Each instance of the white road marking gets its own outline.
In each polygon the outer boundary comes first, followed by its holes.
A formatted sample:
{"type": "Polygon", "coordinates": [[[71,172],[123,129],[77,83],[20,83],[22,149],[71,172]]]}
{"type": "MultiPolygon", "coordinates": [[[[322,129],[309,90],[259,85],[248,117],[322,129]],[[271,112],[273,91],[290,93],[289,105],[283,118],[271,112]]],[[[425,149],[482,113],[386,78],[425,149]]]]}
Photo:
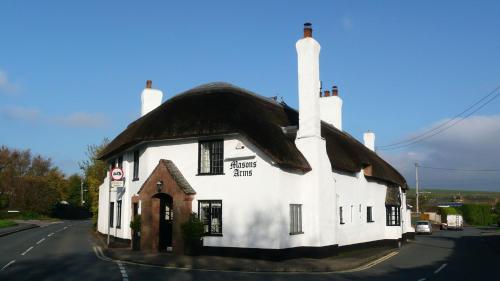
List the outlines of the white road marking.
{"type": "Polygon", "coordinates": [[[69,227],[66,226],[62,229],[67,229],[69,227]]]}
{"type": "Polygon", "coordinates": [[[417,281],[425,281],[426,279],[427,278],[422,278],[417,281]]]}
{"type": "Polygon", "coordinates": [[[120,269],[120,271],[122,275],[122,281],[128,281],[128,276],[126,272],[125,268],[121,262],[119,261],[116,262],[120,269]]]}
{"type": "Polygon", "coordinates": [[[54,235],[54,233],[50,233],[50,235],[49,233],[47,237],[52,237],[50,236],[54,235]]]}
{"type": "Polygon", "coordinates": [[[43,238],[36,243],[38,245],[44,241],[46,239],[44,238],[43,238]]]}
{"type": "Polygon", "coordinates": [[[446,263],[444,264],[435,271],[434,270],[434,274],[437,274],[438,273],[448,265],[446,263]]]}
{"type": "Polygon", "coordinates": [[[15,263],[15,260],[13,260],[11,261],[1,268],[0,271],[2,271],[12,264],[15,263]]]}
{"type": "Polygon", "coordinates": [[[32,247],[28,248],[26,251],[21,254],[23,256],[31,250],[33,249],[33,245],[32,247]]]}

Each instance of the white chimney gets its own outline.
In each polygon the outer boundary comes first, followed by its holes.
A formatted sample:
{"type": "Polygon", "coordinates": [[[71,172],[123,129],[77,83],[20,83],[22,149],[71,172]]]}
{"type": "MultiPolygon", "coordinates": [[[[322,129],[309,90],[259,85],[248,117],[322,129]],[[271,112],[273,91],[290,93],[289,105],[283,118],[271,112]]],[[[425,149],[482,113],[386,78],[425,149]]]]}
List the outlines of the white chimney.
{"type": "Polygon", "coordinates": [[[297,138],[316,137],[321,137],[319,97],[320,93],[319,64],[320,45],[316,40],[312,38],[312,28],[310,23],[306,23],[304,26],[304,37],[296,42],[296,47],[298,58],[298,82],[299,104],[299,129],[297,133],[297,138]]]}
{"type": "Polygon", "coordinates": [[[364,143],[364,145],[368,148],[373,151],[375,151],[375,135],[373,132],[369,131],[365,133],[364,133],[363,137],[364,143]]]}
{"type": "Polygon", "coordinates": [[[142,91],[141,96],[141,116],[143,116],[147,114],[151,111],[153,110],[160,105],[161,105],[162,101],[163,94],[161,90],[152,89],[152,82],[151,80],[147,80],[146,84],[146,88],[142,91]]]}
{"type": "Polygon", "coordinates": [[[325,91],[324,95],[320,99],[320,112],[321,120],[330,124],[337,128],[337,129],[342,131],[342,105],[343,101],[338,95],[338,90],[337,86],[333,86],[332,91],[332,96],[329,91],[325,91]]]}

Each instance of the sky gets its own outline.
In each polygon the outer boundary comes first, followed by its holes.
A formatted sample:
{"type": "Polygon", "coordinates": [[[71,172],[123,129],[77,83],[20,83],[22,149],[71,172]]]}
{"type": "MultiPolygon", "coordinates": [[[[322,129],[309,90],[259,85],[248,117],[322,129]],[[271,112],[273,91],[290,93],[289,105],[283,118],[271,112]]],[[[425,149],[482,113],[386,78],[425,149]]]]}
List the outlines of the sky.
{"type": "MultiPolygon", "coordinates": [[[[280,96],[292,107],[297,107],[297,69],[295,43],[302,35],[303,22],[312,22],[316,40],[321,44],[320,75],[325,89],[337,84],[343,102],[343,129],[361,141],[363,132],[370,130],[376,133],[376,145],[381,146],[408,139],[450,119],[500,85],[500,16],[500,1],[356,1],[88,1],[3,1],[0,5],[0,144],[49,156],[66,174],[79,173],[78,162],[84,159],[87,145],[98,144],[106,137],[112,139],[140,114],[140,95],[146,80],[151,79],[154,87],[164,91],[164,99],[204,83],[215,81],[226,81],[265,96],[280,96]]],[[[377,151],[406,177],[410,186],[414,186],[414,162],[424,166],[466,169],[500,169],[500,97],[450,129],[416,145],[401,149],[377,151]]],[[[500,173],[422,169],[420,181],[424,187],[488,190],[500,191],[500,173]]]]}

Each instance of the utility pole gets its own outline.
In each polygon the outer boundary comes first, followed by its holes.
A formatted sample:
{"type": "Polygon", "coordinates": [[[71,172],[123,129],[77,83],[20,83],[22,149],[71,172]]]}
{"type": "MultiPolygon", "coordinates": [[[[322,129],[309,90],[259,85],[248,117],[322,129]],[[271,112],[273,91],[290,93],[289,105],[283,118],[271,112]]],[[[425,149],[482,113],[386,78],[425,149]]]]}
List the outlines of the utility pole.
{"type": "Polygon", "coordinates": [[[84,203],[83,194],[83,177],[81,180],[81,205],[82,207],[84,203]]]}
{"type": "Polygon", "coordinates": [[[415,168],[416,186],[416,213],[420,214],[419,209],[419,185],[418,168],[418,163],[415,163],[415,168]]]}

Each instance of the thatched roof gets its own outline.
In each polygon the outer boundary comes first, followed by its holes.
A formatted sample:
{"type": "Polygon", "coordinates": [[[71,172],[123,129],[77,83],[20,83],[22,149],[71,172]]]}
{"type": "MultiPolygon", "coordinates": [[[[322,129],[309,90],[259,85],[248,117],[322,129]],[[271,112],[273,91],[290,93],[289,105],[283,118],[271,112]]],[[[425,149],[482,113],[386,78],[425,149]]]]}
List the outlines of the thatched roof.
{"type": "MultiPolygon", "coordinates": [[[[211,83],[194,88],[171,98],[154,110],[132,123],[108,145],[100,155],[100,159],[107,159],[139,143],[151,141],[230,134],[236,133],[241,134],[272,159],[281,168],[304,172],[310,171],[311,167],[305,158],[295,145],[293,137],[282,128],[298,126],[298,112],[284,103],[279,103],[272,99],[266,98],[241,88],[225,83],[211,83]]],[[[396,184],[404,188],[407,187],[405,179],[390,165],[347,133],[340,131],[328,124],[322,122],[321,133],[326,140],[328,156],[331,162],[332,169],[353,173],[358,172],[365,167],[371,165],[372,171],[372,178],[396,184]]]]}

